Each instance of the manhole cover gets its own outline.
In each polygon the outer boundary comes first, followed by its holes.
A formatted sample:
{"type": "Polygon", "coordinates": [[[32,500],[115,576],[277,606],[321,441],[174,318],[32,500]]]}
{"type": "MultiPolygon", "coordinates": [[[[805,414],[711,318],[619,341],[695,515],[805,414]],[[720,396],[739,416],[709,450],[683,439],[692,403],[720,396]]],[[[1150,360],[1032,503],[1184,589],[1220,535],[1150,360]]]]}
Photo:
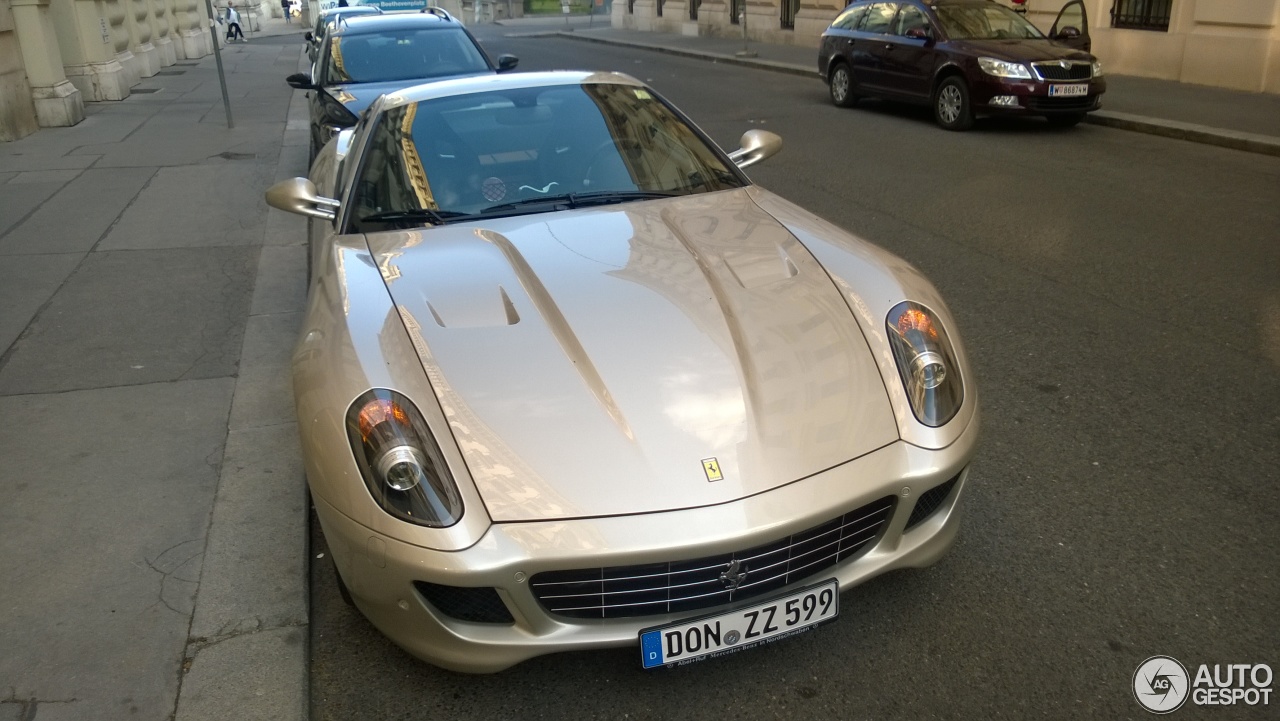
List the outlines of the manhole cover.
{"type": "Polygon", "coordinates": [[[173,76],[185,74],[186,70],[164,70],[156,73],[156,75],[163,76],[173,76]]]}
{"type": "Polygon", "coordinates": [[[193,67],[198,65],[198,63],[188,62],[184,63],[182,62],[177,63],[173,64],[177,66],[188,67],[193,67]]]}
{"type": "Polygon", "coordinates": [[[132,88],[130,90],[131,94],[148,94],[160,92],[160,88],[132,88]]]}
{"type": "Polygon", "coordinates": [[[213,157],[219,157],[228,160],[247,160],[256,158],[256,154],[252,153],[240,153],[225,151],[213,157]]]}

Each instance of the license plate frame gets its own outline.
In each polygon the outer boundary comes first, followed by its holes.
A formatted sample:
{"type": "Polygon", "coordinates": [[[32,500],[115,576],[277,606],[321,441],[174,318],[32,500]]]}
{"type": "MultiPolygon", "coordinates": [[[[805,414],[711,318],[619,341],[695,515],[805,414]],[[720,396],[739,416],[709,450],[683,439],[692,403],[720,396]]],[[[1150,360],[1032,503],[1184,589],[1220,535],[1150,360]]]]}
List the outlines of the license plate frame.
{"type": "Polygon", "coordinates": [[[837,618],[839,613],[839,585],[837,579],[829,578],[814,584],[778,595],[734,610],[696,617],[641,630],[639,634],[642,668],[647,669],[684,665],[753,648],[806,632],[837,618]],[[813,615],[807,617],[803,604],[807,596],[814,599],[813,615]],[[796,622],[787,624],[792,612],[788,607],[789,602],[796,602],[796,622]],[[824,608],[824,594],[830,592],[830,609],[824,608]],[[695,639],[699,647],[696,651],[685,651],[695,639]],[[674,643],[680,644],[680,653],[670,653],[674,643]],[[679,636],[678,642],[668,636],[673,633],[679,636]],[[709,647],[714,637],[717,646],[709,647]]]}
{"type": "Polygon", "coordinates": [[[1049,87],[1049,97],[1080,97],[1088,95],[1089,87],[1087,83],[1075,83],[1073,84],[1051,84],[1049,87]]]}

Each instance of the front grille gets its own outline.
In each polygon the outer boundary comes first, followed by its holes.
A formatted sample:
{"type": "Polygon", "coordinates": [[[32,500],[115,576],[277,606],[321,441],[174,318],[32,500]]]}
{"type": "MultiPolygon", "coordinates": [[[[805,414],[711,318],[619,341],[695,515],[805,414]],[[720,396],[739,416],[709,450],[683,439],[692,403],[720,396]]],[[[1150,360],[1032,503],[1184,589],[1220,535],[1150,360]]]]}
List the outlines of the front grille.
{"type": "Polygon", "coordinates": [[[459,620],[481,623],[512,624],[515,620],[493,587],[466,588],[442,585],[419,581],[415,581],[413,585],[423,597],[442,613],[459,620]]]}
{"type": "Polygon", "coordinates": [[[775,542],[734,553],[688,560],[644,565],[542,572],[531,578],[532,591],[544,608],[552,614],[578,618],[623,618],[699,610],[761,595],[817,574],[868,548],[880,535],[893,510],[895,498],[890,495],[806,531],[789,536],[775,542]],[[745,574],[736,590],[725,588],[731,582],[723,579],[735,560],[737,572],[745,574]]]}
{"type": "Polygon", "coordinates": [[[1025,100],[1025,105],[1029,110],[1038,112],[1077,111],[1084,111],[1092,109],[1096,103],[1097,96],[1057,97],[1053,98],[1028,96],[1025,100]]]}
{"type": "Polygon", "coordinates": [[[1042,80],[1085,80],[1092,78],[1092,64],[1085,62],[1069,63],[1065,69],[1055,61],[1047,63],[1032,63],[1033,67],[1042,80]]]}
{"type": "Polygon", "coordinates": [[[959,474],[951,479],[927,491],[919,497],[904,530],[910,529],[930,516],[935,512],[947,497],[959,479],[959,474]]]}

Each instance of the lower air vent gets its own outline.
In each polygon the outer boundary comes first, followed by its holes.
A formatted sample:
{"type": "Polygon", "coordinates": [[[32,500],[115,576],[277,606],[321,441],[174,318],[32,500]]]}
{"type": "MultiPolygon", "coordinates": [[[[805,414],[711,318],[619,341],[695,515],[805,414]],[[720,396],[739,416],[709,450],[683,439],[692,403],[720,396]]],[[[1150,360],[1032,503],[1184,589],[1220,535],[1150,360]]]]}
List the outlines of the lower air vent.
{"type": "Polygon", "coordinates": [[[917,501],[906,526],[907,531],[926,519],[936,511],[948,496],[961,476],[957,475],[944,483],[925,492],[917,501]]]}
{"type": "Polygon", "coordinates": [[[446,586],[419,581],[415,581],[414,586],[429,603],[444,614],[458,620],[479,623],[508,624],[514,623],[514,618],[493,587],[470,588],[446,586]]]}

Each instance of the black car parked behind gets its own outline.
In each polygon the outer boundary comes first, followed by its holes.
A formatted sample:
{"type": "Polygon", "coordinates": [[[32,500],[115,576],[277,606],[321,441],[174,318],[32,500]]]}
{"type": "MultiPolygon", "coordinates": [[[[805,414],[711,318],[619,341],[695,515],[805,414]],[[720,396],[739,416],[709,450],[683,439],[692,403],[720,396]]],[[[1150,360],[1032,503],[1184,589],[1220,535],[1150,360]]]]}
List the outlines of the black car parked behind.
{"type": "Polygon", "coordinates": [[[848,6],[824,33],[819,52],[819,70],[827,80],[834,104],[850,108],[862,95],[931,105],[938,125],[951,130],[967,130],[979,114],[1040,114],[1056,125],[1068,126],[1078,124],[1088,112],[1098,109],[1106,86],[1100,64],[1089,52],[1088,20],[1080,0],[1066,4],[1047,37],[1011,9],[989,0],[900,0],[892,2],[861,0],[848,6]]]}

